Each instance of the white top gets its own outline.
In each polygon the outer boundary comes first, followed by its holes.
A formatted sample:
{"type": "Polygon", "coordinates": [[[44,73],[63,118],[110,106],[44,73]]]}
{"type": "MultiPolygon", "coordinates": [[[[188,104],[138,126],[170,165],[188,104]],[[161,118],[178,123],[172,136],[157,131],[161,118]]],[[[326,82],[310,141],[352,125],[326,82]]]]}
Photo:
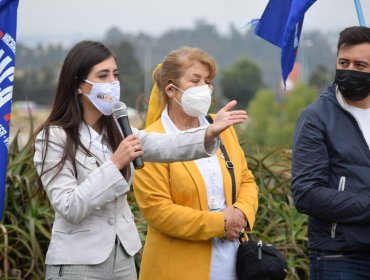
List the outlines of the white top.
{"type": "Polygon", "coordinates": [[[337,94],[336,94],[338,101],[344,109],[351,113],[353,115],[357,122],[361,130],[368,145],[369,148],[370,146],[370,108],[366,109],[364,109],[352,106],[346,102],[342,96],[339,92],[339,90],[337,90],[337,94]]]}
{"type": "MultiPolygon", "coordinates": [[[[104,156],[103,162],[104,162],[109,159],[110,159],[113,153],[103,136],[103,132],[102,135],[98,134],[93,128],[86,124],[87,123],[82,122],[81,127],[80,126],[81,131],[80,133],[82,138],[84,138],[87,143],[90,143],[91,147],[98,151],[101,151],[104,156]]],[[[127,181],[130,187],[132,184],[133,179],[134,175],[134,168],[132,163],[130,163],[130,177],[127,181]]]]}
{"type": "MultiPolygon", "coordinates": [[[[226,207],[226,201],[224,192],[223,179],[220,164],[216,155],[212,156],[207,158],[202,158],[194,161],[196,164],[202,176],[207,189],[208,203],[209,211],[220,211],[226,207]]],[[[210,280],[236,280],[236,258],[238,246],[238,241],[231,242],[226,240],[222,240],[218,238],[213,238],[212,255],[210,269],[210,280]]],[[[168,115],[167,106],[163,111],[161,117],[164,128],[167,134],[179,131],[168,115]]],[[[200,126],[209,124],[205,117],[199,117],[199,122],[200,126]]]]}
{"type": "Polygon", "coordinates": [[[370,108],[368,109],[364,109],[348,105],[348,111],[354,116],[357,121],[362,132],[369,147],[370,147],[370,108]]]}

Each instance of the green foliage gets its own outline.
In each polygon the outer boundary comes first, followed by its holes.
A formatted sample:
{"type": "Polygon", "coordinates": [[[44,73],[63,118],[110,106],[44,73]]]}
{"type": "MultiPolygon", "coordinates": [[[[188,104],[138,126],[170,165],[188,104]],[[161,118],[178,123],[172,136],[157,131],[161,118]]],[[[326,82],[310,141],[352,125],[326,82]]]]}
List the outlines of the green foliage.
{"type": "MultiPolygon", "coordinates": [[[[47,202],[33,195],[36,189],[37,177],[32,158],[33,156],[31,142],[20,148],[16,137],[9,147],[9,161],[7,173],[7,185],[4,217],[0,229],[0,261],[3,265],[0,269],[0,279],[42,279],[44,274],[44,258],[50,240],[51,228],[54,217],[54,213],[47,202]]],[[[256,239],[260,238],[273,244],[285,253],[289,266],[288,279],[308,279],[307,232],[307,222],[306,216],[299,214],[294,207],[290,188],[291,172],[290,168],[291,150],[279,149],[274,151],[261,152],[254,156],[248,155],[248,164],[254,175],[260,189],[259,200],[259,208],[253,232],[256,239]]],[[[147,226],[146,222],[139,210],[132,192],[128,192],[128,199],[133,212],[142,242],[145,242],[147,226]]],[[[138,271],[140,270],[141,252],[135,256],[138,271]]]]}
{"type": "Polygon", "coordinates": [[[135,102],[138,97],[144,90],[143,86],[144,82],[144,75],[142,70],[137,59],[135,58],[135,54],[133,48],[130,43],[126,41],[121,42],[111,46],[110,48],[115,55],[117,59],[117,64],[119,71],[119,78],[121,86],[121,100],[126,103],[127,106],[131,107],[135,107],[135,102]]]}
{"type": "Polygon", "coordinates": [[[39,45],[32,48],[25,45],[29,42],[21,42],[17,41],[16,52],[16,71],[18,68],[22,72],[26,72],[31,70],[35,70],[36,72],[44,66],[47,65],[56,65],[60,64],[63,60],[65,56],[67,51],[62,45],[50,45],[52,44],[44,45],[39,45]]]}
{"type": "Polygon", "coordinates": [[[53,100],[57,79],[59,69],[59,65],[52,64],[42,65],[39,69],[28,70],[19,74],[15,76],[14,87],[14,96],[13,101],[24,100],[30,100],[34,101],[39,104],[46,105],[50,104],[53,100]]]}
{"type": "MultiPolygon", "coordinates": [[[[137,226],[140,238],[143,245],[145,244],[146,237],[147,233],[147,223],[137,204],[135,200],[134,193],[133,191],[129,191],[128,196],[127,196],[131,211],[134,214],[136,226],[137,226]]],[[[136,268],[138,275],[140,272],[140,267],[142,256],[142,249],[140,252],[135,255],[135,262],[136,268]]]]}
{"type": "Polygon", "coordinates": [[[296,61],[300,63],[303,68],[307,73],[311,73],[321,65],[324,65],[330,69],[332,74],[335,68],[336,60],[336,45],[338,38],[339,32],[333,32],[323,33],[318,30],[314,30],[309,32],[303,32],[301,38],[298,52],[296,61]]]}
{"type": "Polygon", "coordinates": [[[255,239],[260,239],[272,244],[282,251],[286,257],[289,271],[287,279],[309,279],[309,262],[307,248],[307,218],[305,215],[298,213],[294,206],[291,190],[291,150],[281,148],[253,156],[248,155],[248,164],[254,175],[260,190],[259,195],[259,209],[256,218],[255,224],[252,232],[255,239]]]}
{"type": "Polygon", "coordinates": [[[263,84],[261,72],[257,65],[246,58],[242,58],[233,65],[223,71],[221,77],[221,86],[224,96],[231,100],[236,99],[240,108],[245,108],[248,104],[254,97],[258,89],[262,87],[263,84]]]}
{"type": "Polygon", "coordinates": [[[247,138],[249,142],[262,146],[269,146],[274,147],[284,145],[291,145],[297,119],[304,108],[314,101],[317,97],[317,92],[315,89],[309,88],[303,85],[299,85],[292,92],[286,92],[284,97],[279,101],[278,101],[274,92],[269,90],[261,90],[257,92],[256,97],[252,100],[248,109],[249,118],[247,127],[244,133],[242,133],[244,138],[247,138]]]}
{"type": "Polygon", "coordinates": [[[322,90],[329,82],[333,80],[332,72],[331,74],[328,69],[323,65],[319,65],[316,69],[313,70],[309,77],[308,81],[309,85],[318,89],[318,90],[322,90]]]}
{"type": "MultiPolygon", "coordinates": [[[[122,80],[122,91],[125,101],[129,100],[130,107],[134,96],[138,96],[143,90],[142,86],[144,81],[142,68],[148,75],[168,52],[185,45],[202,48],[214,56],[220,66],[221,70],[226,68],[235,63],[243,57],[247,57],[258,65],[267,87],[274,88],[281,80],[280,57],[280,49],[257,36],[252,28],[245,30],[231,25],[228,34],[222,34],[212,25],[204,21],[197,21],[192,29],[172,29],[159,36],[155,37],[144,33],[132,34],[127,34],[115,27],[107,31],[102,41],[111,46],[115,45],[120,50],[116,52],[119,61],[123,59],[129,61],[133,57],[139,62],[140,70],[134,64],[126,64],[124,68],[120,67],[121,75],[131,70],[134,74],[138,70],[134,76],[130,73],[131,78],[122,80]],[[128,42],[131,47],[127,50],[120,48],[126,44],[121,42],[128,42]]],[[[50,104],[54,92],[59,69],[68,50],[72,46],[64,47],[60,45],[37,46],[33,48],[23,45],[28,42],[17,42],[17,55],[15,85],[13,97],[13,101],[28,99],[35,101],[40,104],[50,104]],[[41,79],[49,73],[52,75],[52,79],[41,79]]],[[[325,34],[318,31],[305,32],[302,36],[297,61],[308,74],[315,70],[320,65],[330,66],[335,64],[335,51],[331,45],[331,41],[337,40],[337,33],[325,34]]],[[[218,77],[215,82],[217,88],[219,82],[218,77]]]]}
{"type": "MultiPolygon", "coordinates": [[[[249,28],[243,29],[230,25],[229,33],[224,35],[219,33],[213,26],[203,21],[198,21],[192,29],[182,29],[172,30],[163,34],[159,37],[149,39],[155,41],[156,45],[152,50],[152,62],[151,69],[162,60],[165,54],[174,49],[184,45],[188,45],[202,48],[214,56],[220,66],[221,70],[233,64],[243,57],[247,57],[258,65],[262,73],[266,86],[273,88],[280,82],[281,76],[280,59],[281,53],[280,49],[255,35],[254,28],[249,28]]],[[[335,65],[335,53],[330,42],[337,39],[337,34],[324,34],[318,31],[305,31],[302,35],[297,60],[304,68],[305,72],[310,73],[320,64],[331,65],[335,65]]],[[[137,42],[142,38],[143,33],[135,36],[125,35],[121,35],[125,38],[129,39],[136,49],[140,48],[137,42]]],[[[138,57],[142,65],[144,65],[143,57],[138,57]]]]}
{"type": "MultiPolygon", "coordinates": [[[[39,47],[34,50],[26,48],[21,45],[20,55],[17,51],[17,66],[14,84],[14,88],[13,101],[24,100],[32,100],[39,104],[47,105],[51,104],[53,100],[61,65],[67,52],[59,47],[54,47],[50,46],[46,48],[39,47]],[[30,57],[23,57],[23,53],[27,53],[37,61],[36,67],[30,69],[25,65],[24,60],[29,61],[30,57]],[[44,63],[39,66],[39,61],[34,57],[38,57],[44,63]],[[58,54],[53,60],[49,54],[58,54]],[[18,67],[18,60],[20,60],[20,66],[24,69],[18,67]]],[[[129,107],[135,107],[135,102],[137,98],[143,91],[143,87],[144,77],[142,69],[136,57],[132,45],[126,41],[121,41],[110,46],[112,51],[116,55],[118,67],[120,71],[121,91],[121,98],[129,107]]]]}
{"type": "Polygon", "coordinates": [[[16,137],[9,148],[9,157],[7,174],[5,204],[5,208],[3,220],[3,231],[0,237],[5,242],[0,242],[0,259],[3,263],[3,270],[0,269],[0,276],[5,277],[1,279],[41,279],[44,272],[44,257],[50,238],[51,227],[54,215],[49,206],[46,202],[34,195],[37,184],[37,174],[32,161],[33,154],[31,142],[29,142],[22,148],[20,148],[16,137]]]}
{"type": "MultiPolygon", "coordinates": [[[[5,207],[4,216],[0,228],[0,261],[3,265],[0,268],[0,279],[42,279],[44,275],[45,261],[45,255],[50,241],[52,224],[54,219],[54,212],[44,196],[40,194],[36,193],[37,188],[38,176],[33,164],[33,151],[31,139],[25,146],[21,148],[18,143],[18,138],[16,135],[9,148],[9,156],[7,172],[5,207]]],[[[146,232],[146,222],[140,212],[138,207],[135,202],[133,192],[130,191],[128,195],[129,202],[136,221],[142,242],[145,242],[146,232]]],[[[134,256],[139,270],[141,258],[141,253],[134,256]]]]}

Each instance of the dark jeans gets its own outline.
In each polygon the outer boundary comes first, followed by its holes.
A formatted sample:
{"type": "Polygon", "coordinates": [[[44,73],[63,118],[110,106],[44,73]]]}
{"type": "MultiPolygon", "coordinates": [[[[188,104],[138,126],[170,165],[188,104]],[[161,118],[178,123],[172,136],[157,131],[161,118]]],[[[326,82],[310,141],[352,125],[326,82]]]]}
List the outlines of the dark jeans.
{"type": "Polygon", "coordinates": [[[370,280],[370,254],[344,254],[332,252],[326,252],[322,251],[310,250],[309,254],[310,260],[310,280],[370,280]]]}

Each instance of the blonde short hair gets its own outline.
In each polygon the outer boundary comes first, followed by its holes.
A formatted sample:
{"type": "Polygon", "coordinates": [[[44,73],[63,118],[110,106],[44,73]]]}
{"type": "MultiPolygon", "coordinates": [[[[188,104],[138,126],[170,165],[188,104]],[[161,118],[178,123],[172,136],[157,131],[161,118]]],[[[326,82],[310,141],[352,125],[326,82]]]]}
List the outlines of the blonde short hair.
{"type": "Polygon", "coordinates": [[[217,73],[218,67],[216,61],[213,57],[206,52],[198,48],[190,47],[181,47],[169,53],[165,58],[161,64],[153,73],[153,79],[157,84],[158,87],[161,94],[162,101],[168,101],[167,97],[164,93],[164,90],[167,85],[171,83],[177,84],[179,80],[184,74],[186,69],[192,62],[197,61],[206,66],[207,66],[210,74],[209,79],[212,82],[217,73]]]}

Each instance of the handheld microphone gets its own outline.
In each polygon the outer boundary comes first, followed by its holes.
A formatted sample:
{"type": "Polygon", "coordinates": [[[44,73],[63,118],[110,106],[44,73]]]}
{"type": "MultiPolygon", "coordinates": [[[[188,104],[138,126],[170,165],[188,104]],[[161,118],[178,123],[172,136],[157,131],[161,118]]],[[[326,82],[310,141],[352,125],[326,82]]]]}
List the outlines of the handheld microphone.
{"type": "MultiPolygon", "coordinates": [[[[129,135],[133,134],[133,133],[130,126],[127,111],[127,106],[122,102],[118,102],[113,105],[113,116],[114,118],[117,122],[125,138],[129,135]]],[[[135,168],[136,169],[140,169],[144,167],[143,159],[142,159],[141,155],[133,160],[133,164],[135,168]]]]}

